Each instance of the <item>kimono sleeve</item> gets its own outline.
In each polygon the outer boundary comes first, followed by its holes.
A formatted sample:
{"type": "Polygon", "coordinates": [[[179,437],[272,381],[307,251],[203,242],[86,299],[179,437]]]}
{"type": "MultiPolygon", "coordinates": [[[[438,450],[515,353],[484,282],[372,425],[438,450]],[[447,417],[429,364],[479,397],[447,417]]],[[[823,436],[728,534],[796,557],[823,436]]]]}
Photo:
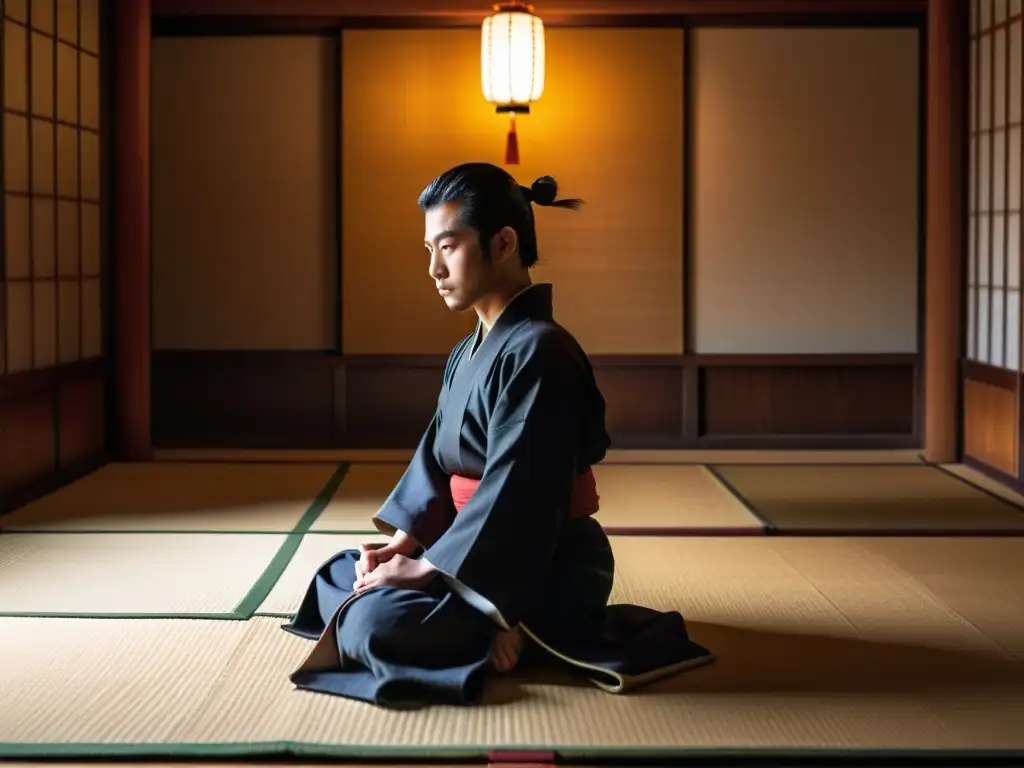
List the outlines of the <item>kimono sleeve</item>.
{"type": "Polygon", "coordinates": [[[467,504],[459,511],[449,529],[429,547],[423,555],[448,581],[455,581],[496,607],[499,624],[513,628],[541,588],[563,525],[570,515],[577,459],[579,374],[573,361],[564,354],[539,352],[531,354],[512,374],[499,396],[488,427],[486,464],[480,484],[467,504]]]}
{"type": "Polygon", "coordinates": [[[440,413],[435,413],[403,475],[373,519],[374,526],[383,533],[391,535],[400,530],[410,535],[424,547],[430,547],[450,525],[455,516],[448,475],[441,469],[434,457],[433,447],[438,428],[440,413]]]}

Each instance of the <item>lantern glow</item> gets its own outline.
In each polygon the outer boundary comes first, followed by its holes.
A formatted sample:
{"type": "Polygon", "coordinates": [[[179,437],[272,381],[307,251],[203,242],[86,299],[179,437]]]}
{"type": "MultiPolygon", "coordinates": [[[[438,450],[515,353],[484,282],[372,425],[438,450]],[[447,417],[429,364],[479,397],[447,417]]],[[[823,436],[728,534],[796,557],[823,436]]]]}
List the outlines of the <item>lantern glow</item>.
{"type": "Polygon", "coordinates": [[[545,75],[545,39],[543,22],[532,12],[534,7],[518,0],[494,5],[494,14],[485,19],[482,26],[481,63],[481,83],[485,99],[496,106],[497,113],[510,113],[510,124],[506,147],[506,164],[518,164],[518,145],[515,124],[515,113],[529,114],[531,102],[536,101],[543,94],[545,75]]]}
{"type": "Polygon", "coordinates": [[[545,72],[545,39],[543,22],[533,14],[531,6],[517,3],[494,6],[496,13],[483,21],[482,32],[481,60],[482,70],[482,86],[485,99],[499,106],[499,111],[513,111],[510,107],[523,106],[527,112],[529,103],[538,100],[543,93],[545,72]]]}

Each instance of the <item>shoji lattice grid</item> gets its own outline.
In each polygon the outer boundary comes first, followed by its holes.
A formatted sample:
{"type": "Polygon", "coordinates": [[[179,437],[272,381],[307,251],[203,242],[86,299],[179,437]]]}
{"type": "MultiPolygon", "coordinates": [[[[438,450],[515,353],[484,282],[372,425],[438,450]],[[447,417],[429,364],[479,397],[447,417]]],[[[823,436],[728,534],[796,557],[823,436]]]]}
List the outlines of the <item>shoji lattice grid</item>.
{"type": "Polygon", "coordinates": [[[100,117],[99,0],[3,0],[2,61],[3,115],[2,127],[3,247],[0,272],[0,373],[40,369],[101,355],[100,117]]]}
{"type": "Polygon", "coordinates": [[[969,102],[970,114],[969,223],[967,294],[967,356],[971,360],[1016,371],[1021,370],[1021,274],[1022,252],[1021,231],[1022,209],[1022,106],[1024,82],[1022,75],[1022,0],[972,0],[971,13],[970,76],[969,102]]]}

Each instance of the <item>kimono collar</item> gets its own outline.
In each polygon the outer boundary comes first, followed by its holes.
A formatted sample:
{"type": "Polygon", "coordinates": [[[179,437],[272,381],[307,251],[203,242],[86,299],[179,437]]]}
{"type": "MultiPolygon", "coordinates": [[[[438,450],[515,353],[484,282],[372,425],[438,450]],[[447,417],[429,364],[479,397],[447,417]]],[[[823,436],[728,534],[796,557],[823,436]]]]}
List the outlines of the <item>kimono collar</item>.
{"type": "Polygon", "coordinates": [[[491,330],[491,334],[501,331],[514,325],[523,320],[553,320],[553,286],[549,283],[538,283],[530,286],[514,296],[499,316],[491,330]]]}

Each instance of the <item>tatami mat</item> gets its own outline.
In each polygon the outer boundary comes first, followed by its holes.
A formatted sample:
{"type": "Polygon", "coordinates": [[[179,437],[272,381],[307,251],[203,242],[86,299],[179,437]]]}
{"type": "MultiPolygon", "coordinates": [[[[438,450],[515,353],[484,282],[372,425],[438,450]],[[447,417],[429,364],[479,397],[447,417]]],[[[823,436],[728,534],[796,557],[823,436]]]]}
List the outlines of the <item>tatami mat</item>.
{"type": "Polygon", "coordinates": [[[1024,533],[1024,510],[990,494],[936,467],[922,464],[915,466],[716,466],[712,469],[782,534],[851,534],[876,535],[957,533],[966,534],[1024,533]]]}
{"type": "Polygon", "coordinates": [[[757,534],[765,532],[763,524],[703,466],[639,465],[600,465],[594,469],[600,500],[600,511],[596,518],[610,534],[635,534],[639,533],[720,535],[727,534],[757,534]]]}
{"type": "Polygon", "coordinates": [[[342,550],[358,548],[360,543],[388,542],[388,537],[380,534],[332,534],[310,533],[303,537],[302,541],[288,565],[265,600],[256,611],[258,615],[292,616],[297,609],[310,581],[318,569],[329,557],[342,550]]]}
{"type": "Polygon", "coordinates": [[[983,490],[1006,500],[1012,504],[1024,509],[1024,496],[1005,485],[991,478],[972,468],[962,464],[940,464],[939,468],[983,490]]]}
{"type": "Polygon", "coordinates": [[[0,756],[103,754],[155,745],[176,756],[245,754],[244,750],[369,759],[481,757],[488,750],[537,748],[579,757],[665,755],[709,751],[831,750],[846,755],[852,750],[1024,749],[1024,666],[977,624],[975,612],[996,572],[990,563],[1005,556],[1024,562],[1024,541],[977,541],[977,560],[949,562],[941,549],[920,550],[918,569],[958,573],[965,604],[955,609],[877,547],[884,542],[852,539],[688,538],[615,538],[619,577],[613,599],[683,610],[694,637],[716,652],[717,662],[623,697],[614,697],[560,673],[528,667],[488,685],[486,706],[467,709],[434,708],[419,712],[390,712],[351,701],[295,690],[287,676],[303,659],[311,644],[281,631],[279,618],[255,618],[248,622],[78,621],[0,619],[0,658],[19,660],[0,666],[0,756]]]}
{"type": "MultiPolygon", "coordinates": [[[[765,528],[705,467],[661,465],[599,465],[595,470],[601,506],[597,519],[610,533],[625,534],[656,532],[662,535],[698,533],[707,535],[760,534],[765,528]]],[[[406,469],[402,463],[352,464],[339,490],[310,529],[315,532],[376,532],[371,520],[406,469]]]]}
{"type": "Polygon", "coordinates": [[[405,471],[407,465],[396,463],[378,463],[374,464],[353,464],[349,466],[344,481],[313,525],[310,530],[320,532],[330,532],[375,533],[377,529],[373,525],[372,519],[405,471]]]}
{"type": "Polygon", "coordinates": [[[271,565],[287,537],[283,535],[205,534],[48,534],[10,533],[0,535],[0,614],[73,615],[178,616],[212,615],[230,618],[271,565]]]}
{"type": "Polygon", "coordinates": [[[412,713],[386,712],[357,703],[293,690],[286,677],[307,650],[309,644],[285,633],[267,619],[254,623],[248,654],[238,654],[190,734],[196,742],[286,741],[331,748],[337,754],[428,757],[455,750],[470,752],[508,748],[551,748],[566,755],[677,753],[698,750],[833,749],[915,749],[1023,747],[1024,736],[1001,711],[1023,711],[1024,679],[1020,669],[996,657],[952,651],[923,651],[909,645],[875,644],[851,630],[833,637],[784,634],[753,621],[747,626],[694,624],[696,634],[720,653],[716,663],[656,685],[639,694],[616,698],[567,676],[526,669],[489,685],[484,707],[458,710],[438,709],[412,713]],[[970,728],[971,720],[952,709],[942,718],[930,709],[954,696],[967,680],[994,693],[972,714],[993,713],[1004,726],[993,738],[981,742],[970,728]],[[930,680],[936,661],[957,665],[946,681],[930,680]]]}
{"type": "Polygon", "coordinates": [[[1005,650],[1024,663],[1024,553],[1018,539],[987,539],[957,538],[920,540],[898,539],[882,539],[870,542],[869,549],[884,556],[905,574],[911,577],[940,599],[951,609],[969,617],[972,624],[1005,650]]]}
{"type": "Polygon", "coordinates": [[[251,638],[253,626],[246,622],[159,619],[155,620],[0,618],[0,691],[0,756],[18,756],[20,744],[49,744],[58,752],[68,744],[180,744],[192,739],[191,729],[235,655],[246,651],[245,642],[251,638]]]}
{"type": "Polygon", "coordinates": [[[1,530],[110,531],[247,531],[287,533],[293,529],[337,470],[337,464],[178,463],[158,462],[111,464],[0,519],[1,530]]]}

